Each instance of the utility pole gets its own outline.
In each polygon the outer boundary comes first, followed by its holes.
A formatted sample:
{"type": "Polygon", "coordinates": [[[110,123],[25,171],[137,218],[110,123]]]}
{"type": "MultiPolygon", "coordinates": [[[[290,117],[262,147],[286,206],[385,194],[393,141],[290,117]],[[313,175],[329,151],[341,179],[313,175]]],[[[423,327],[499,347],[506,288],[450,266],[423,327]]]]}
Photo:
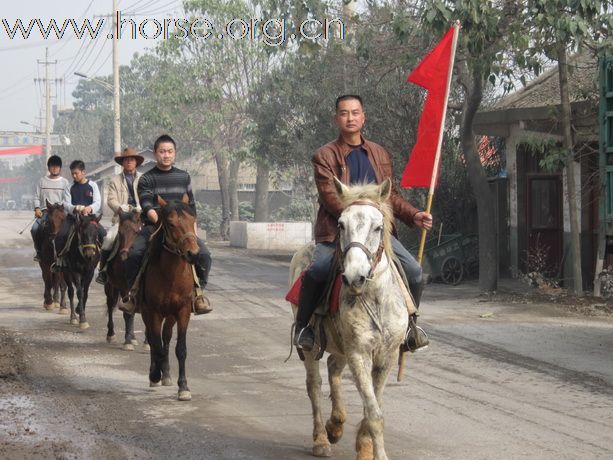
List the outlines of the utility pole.
{"type": "Polygon", "coordinates": [[[121,153],[121,135],[120,112],[120,94],[119,63],[119,49],[118,45],[119,35],[119,29],[117,9],[117,0],[113,0],[113,21],[114,29],[112,34],[113,36],[112,60],[113,68],[113,76],[114,118],[114,154],[121,153]]]}
{"type": "MultiPolygon", "coordinates": [[[[49,65],[58,63],[55,61],[49,61],[49,57],[48,48],[46,48],[44,61],[37,60],[38,63],[45,65],[45,76],[44,80],[45,86],[45,124],[46,146],[45,150],[47,159],[51,156],[51,88],[49,74],[49,65]]],[[[36,83],[40,79],[35,79],[36,83]]]]}

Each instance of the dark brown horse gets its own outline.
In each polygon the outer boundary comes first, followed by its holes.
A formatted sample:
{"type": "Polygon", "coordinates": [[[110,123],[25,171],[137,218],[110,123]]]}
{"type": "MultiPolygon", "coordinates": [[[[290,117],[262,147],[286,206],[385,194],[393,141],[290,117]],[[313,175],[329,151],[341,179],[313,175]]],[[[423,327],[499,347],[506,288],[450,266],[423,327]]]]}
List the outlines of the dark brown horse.
{"type": "Polygon", "coordinates": [[[70,245],[65,256],[68,267],[63,273],[70,290],[71,285],[76,289],[78,304],[76,309],[71,301],[70,323],[75,325],[78,324],[82,330],[89,328],[85,312],[89,288],[97,265],[100,257],[100,251],[98,239],[98,227],[101,216],[97,218],[90,216],[83,216],[77,215],[76,217],[74,237],[66,244],[70,245]]]}
{"type": "Polygon", "coordinates": [[[51,265],[55,262],[56,254],[54,242],[56,236],[65,219],[65,212],[62,204],[51,204],[46,201],[47,219],[39,231],[40,235],[40,248],[41,252],[39,262],[44,283],[44,308],[48,310],[55,308],[60,307],[59,313],[63,314],[68,312],[66,305],[66,290],[67,286],[61,273],[55,273],[51,271],[51,265]]]}
{"type": "MultiPolygon", "coordinates": [[[[113,311],[118,301],[120,295],[125,298],[129,293],[124,267],[124,262],[136,236],[141,229],[140,210],[134,209],[126,212],[119,208],[119,219],[117,237],[112,251],[117,253],[109,263],[107,271],[107,282],[104,287],[105,291],[108,315],[107,330],[107,343],[113,342],[115,335],[113,317],[113,311]]],[[[134,332],[134,314],[123,312],[123,316],[125,324],[125,337],[123,349],[128,351],[132,351],[137,343],[134,332]]]]}
{"type": "Polygon", "coordinates": [[[188,205],[188,198],[185,194],[181,201],[168,203],[159,196],[158,201],[161,206],[159,226],[150,244],[149,262],[143,275],[144,285],[141,306],[141,312],[146,328],[146,335],[150,348],[151,361],[149,378],[151,386],[166,385],[171,385],[171,381],[168,358],[173,326],[177,323],[177,333],[176,354],[179,364],[178,399],[182,401],[191,400],[191,394],[188,387],[185,373],[186,347],[186,334],[193,303],[194,280],[192,264],[195,262],[199,249],[194,231],[196,218],[194,210],[188,205]]]}

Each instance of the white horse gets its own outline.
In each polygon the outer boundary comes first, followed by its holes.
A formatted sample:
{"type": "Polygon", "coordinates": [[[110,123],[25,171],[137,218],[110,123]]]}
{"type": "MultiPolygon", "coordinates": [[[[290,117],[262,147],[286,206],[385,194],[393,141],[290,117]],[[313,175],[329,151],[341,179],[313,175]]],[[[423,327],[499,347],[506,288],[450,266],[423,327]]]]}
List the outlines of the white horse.
{"type": "MultiPolygon", "coordinates": [[[[383,439],[384,423],[382,408],[382,396],[388,375],[398,355],[398,350],[407,330],[409,314],[398,275],[392,262],[390,238],[393,222],[393,214],[389,201],[391,186],[389,179],[380,185],[364,185],[348,187],[335,179],[336,189],[344,209],[339,218],[339,236],[343,285],[341,289],[339,314],[325,317],[324,326],[329,356],[327,362],[332,405],[331,416],[324,425],[320,403],[322,398],[319,362],[315,360],[317,347],[311,352],[304,352],[307,390],[312,406],[314,427],[312,452],[314,456],[327,457],[332,455],[331,443],[336,443],[342,436],[346,413],[341,393],[341,372],[348,363],[363,402],[364,416],[359,427],[356,442],[357,460],[381,460],[387,459],[383,439]]],[[[313,243],[300,249],[293,257],[290,267],[290,287],[310,261],[314,247],[313,243]]],[[[294,315],[298,308],[293,304],[294,315]]]]}

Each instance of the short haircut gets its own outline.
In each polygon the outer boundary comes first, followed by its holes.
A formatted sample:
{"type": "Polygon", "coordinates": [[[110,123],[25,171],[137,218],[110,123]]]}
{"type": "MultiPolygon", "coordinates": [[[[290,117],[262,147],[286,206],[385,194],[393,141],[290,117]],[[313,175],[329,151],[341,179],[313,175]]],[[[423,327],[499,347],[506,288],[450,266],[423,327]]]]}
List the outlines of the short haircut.
{"type": "Polygon", "coordinates": [[[342,95],[337,98],[335,104],[335,110],[338,110],[339,103],[346,100],[355,100],[359,101],[362,108],[364,108],[364,104],[362,99],[359,95],[345,94],[347,95],[342,95]]]}
{"type": "Polygon", "coordinates": [[[73,160],[70,165],[70,169],[71,171],[77,169],[84,171],[85,169],[85,165],[83,161],[81,160],[73,160]]]}
{"type": "Polygon", "coordinates": [[[153,147],[154,152],[158,150],[157,149],[161,143],[172,143],[175,149],[176,149],[176,143],[172,137],[166,134],[163,134],[157,138],[154,144],[154,149],[153,147]]]}

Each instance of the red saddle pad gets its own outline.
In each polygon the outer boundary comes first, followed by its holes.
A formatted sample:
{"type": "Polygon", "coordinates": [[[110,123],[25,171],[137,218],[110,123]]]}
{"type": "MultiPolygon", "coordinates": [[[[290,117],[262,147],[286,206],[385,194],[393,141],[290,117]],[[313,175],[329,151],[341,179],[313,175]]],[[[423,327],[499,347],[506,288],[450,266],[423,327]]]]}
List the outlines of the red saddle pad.
{"type": "MultiPolygon", "coordinates": [[[[339,307],[340,291],[342,282],[340,272],[335,279],[329,301],[329,313],[334,316],[338,311],[339,307]]],[[[299,297],[301,286],[305,271],[304,270],[296,280],[285,296],[285,300],[295,305],[299,305],[299,297]]]]}

